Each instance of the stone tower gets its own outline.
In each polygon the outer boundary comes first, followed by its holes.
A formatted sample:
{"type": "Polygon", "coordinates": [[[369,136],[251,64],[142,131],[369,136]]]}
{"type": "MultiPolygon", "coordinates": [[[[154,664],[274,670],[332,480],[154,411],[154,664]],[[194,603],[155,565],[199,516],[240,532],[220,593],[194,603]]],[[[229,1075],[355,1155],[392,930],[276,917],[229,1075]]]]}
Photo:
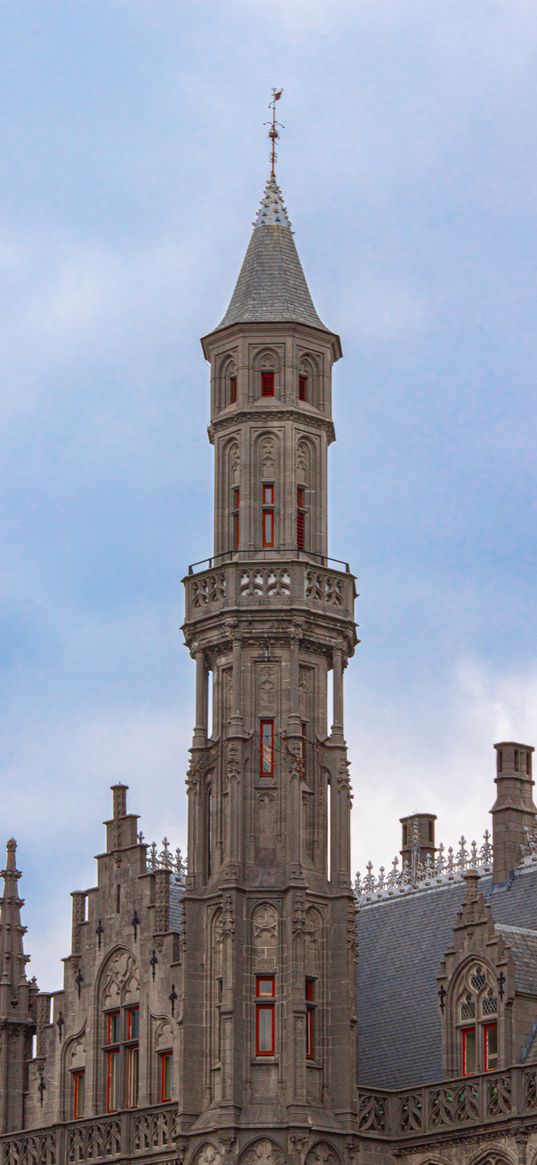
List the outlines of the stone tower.
{"type": "Polygon", "coordinates": [[[331,367],[341,354],[340,340],[317,316],[300,263],[280,190],[273,175],[268,181],[232,299],[221,324],[201,341],[211,369],[211,441],[215,449],[214,554],[186,576],[185,640],[196,663],[196,716],[189,774],[189,865],[184,903],[184,991],[180,1111],[183,1135],[228,1130],[229,1160],[254,1139],[278,1131],[287,1138],[289,1161],[314,1129],[335,1145],[354,1131],[356,1107],[356,1022],[355,911],[350,878],[350,787],[343,721],[343,671],[355,648],[354,579],[347,565],[327,558],[327,450],[334,437],[331,403],[331,367]],[[330,676],[333,702],[327,708],[330,676]]]}
{"type": "Polygon", "coordinates": [[[4,890],[0,900],[0,1134],[21,1128],[24,1124],[24,1099],[28,1086],[28,1062],[32,1053],[32,1039],[35,1027],[37,984],[28,981],[25,970],[28,959],[23,950],[23,938],[26,928],[22,926],[20,913],[23,902],[18,893],[18,883],[21,876],[16,863],[16,842],[11,838],[7,843],[6,867],[0,874],[4,883],[4,890]]]}

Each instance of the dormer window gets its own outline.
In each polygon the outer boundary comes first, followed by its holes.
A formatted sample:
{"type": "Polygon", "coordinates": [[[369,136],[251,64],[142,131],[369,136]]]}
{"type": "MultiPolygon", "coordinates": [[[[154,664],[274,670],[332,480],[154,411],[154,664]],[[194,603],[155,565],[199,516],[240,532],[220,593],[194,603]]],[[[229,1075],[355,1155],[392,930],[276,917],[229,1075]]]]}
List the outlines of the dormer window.
{"type": "Polygon", "coordinates": [[[260,372],[261,382],[261,397],[274,397],[275,393],[275,374],[273,370],[265,370],[260,372]]]}
{"type": "Polygon", "coordinates": [[[494,1072],[498,1066],[498,1034],[497,1023],[498,1003],[495,980],[485,963],[473,963],[466,972],[457,999],[457,1018],[460,1071],[463,1076],[484,1072],[494,1072]]]}

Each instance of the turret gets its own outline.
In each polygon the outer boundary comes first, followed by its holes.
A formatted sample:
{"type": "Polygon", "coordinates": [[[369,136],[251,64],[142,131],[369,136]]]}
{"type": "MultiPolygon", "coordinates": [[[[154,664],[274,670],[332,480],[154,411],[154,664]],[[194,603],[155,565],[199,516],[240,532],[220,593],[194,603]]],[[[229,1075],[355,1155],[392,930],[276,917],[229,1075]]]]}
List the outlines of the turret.
{"type": "Polygon", "coordinates": [[[18,893],[18,883],[21,876],[16,863],[16,840],[10,839],[6,844],[7,855],[5,868],[0,874],[4,883],[3,895],[0,899],[0,1133],[24,1127],[24,1099],[27,1088],[27,1065],[32,1053],[32,1037],[35,1029],[34,1018],[37,984],[28,981],[25,968],[30,956],[24,954],[23,939],[26,929],[21,922],[21,908],[24,904],[18,893]]]}

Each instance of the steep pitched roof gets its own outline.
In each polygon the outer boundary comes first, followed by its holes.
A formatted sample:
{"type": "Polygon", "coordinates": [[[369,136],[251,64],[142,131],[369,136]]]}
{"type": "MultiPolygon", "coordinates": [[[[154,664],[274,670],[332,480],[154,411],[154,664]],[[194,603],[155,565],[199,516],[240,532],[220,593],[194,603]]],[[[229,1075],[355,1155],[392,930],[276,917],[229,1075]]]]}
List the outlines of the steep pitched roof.
{"type": "Polygon", "coordinates": [[[497,924],[496,929],[504,938],[511,950],[515,966],[515,982],[517,990],[533,995],[537,995],[537,931],[520,926],[502,925],[497,924]]]}
{"type": "Polygon", "coordinates": [[[329,332],[316,312],[295,245],[290,223],[281,192],[274,177],[269,177],[255,221],[252,235],[228,309],[215,332],[234,323],[267,322],[292,322],[301,323],[329,332]]]}
{"type": "MultiPolygon", "coordinates": [[[[395,900],[388,900],[359,909],[357,916],[358,939],[359,1037],[359,1073],[362,1084],[382,1087],[397,1088],[442,1079],[442,1038],[436,979],[441,961],[452,940],[454,924],[465,894],[464,884],[459,882],[395,900]]],[[[490,877],[480,878],[480,887],[491,910],[496,925],[502,927],[504,938],[513,951],[517,989],[533,991],[534,973],[530,965],[536,957],[532,932],[537,931],[537,866],[518,869],[513,882],[493,888],[490,877]]]]}

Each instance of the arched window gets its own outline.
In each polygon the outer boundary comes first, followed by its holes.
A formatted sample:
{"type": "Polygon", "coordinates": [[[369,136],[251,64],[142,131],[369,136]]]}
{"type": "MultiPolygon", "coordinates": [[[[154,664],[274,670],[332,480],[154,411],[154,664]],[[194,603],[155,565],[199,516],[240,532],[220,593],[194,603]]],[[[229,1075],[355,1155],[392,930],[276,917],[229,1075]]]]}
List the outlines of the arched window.
{"type": "Polygon", "coordinates": [[[280,386],[280,361],[277,351],[269,349],[264,349],[256,353],[253,364],[254,375],[253,392],[254,399],[262,401],[272,399],[281,395],[280,386]]]}
{"type": "Polygon", "coordinates": [[[222,410],[233,404],[237,404],[237,371],[234,359],[230,356],[226,356],[221,360],[218,368],[216,398],[216,406],[218,410],[222,410]]]}
{"type": "Polygon", "coordinates": [[[104,969],[101,991],[101,1038],[103,1073],[103,1108],[109,1113],[124,1108],[134,1108],[138,1106],[139,1080],[140,998],[139,974],[134,956],[123,948],[112,953],[104,969]]]}
{"type": "Polygon", "coordinates": [[[459,1066],[462,1075],[471,1075],[476,1073],[494,1071],[498,1066],[498,999],[495,979],[492,972],[485,963],[475,961],[468,966],[456,986],[455,1003],[455,1022],[457,1027],[459,1066]]]}

